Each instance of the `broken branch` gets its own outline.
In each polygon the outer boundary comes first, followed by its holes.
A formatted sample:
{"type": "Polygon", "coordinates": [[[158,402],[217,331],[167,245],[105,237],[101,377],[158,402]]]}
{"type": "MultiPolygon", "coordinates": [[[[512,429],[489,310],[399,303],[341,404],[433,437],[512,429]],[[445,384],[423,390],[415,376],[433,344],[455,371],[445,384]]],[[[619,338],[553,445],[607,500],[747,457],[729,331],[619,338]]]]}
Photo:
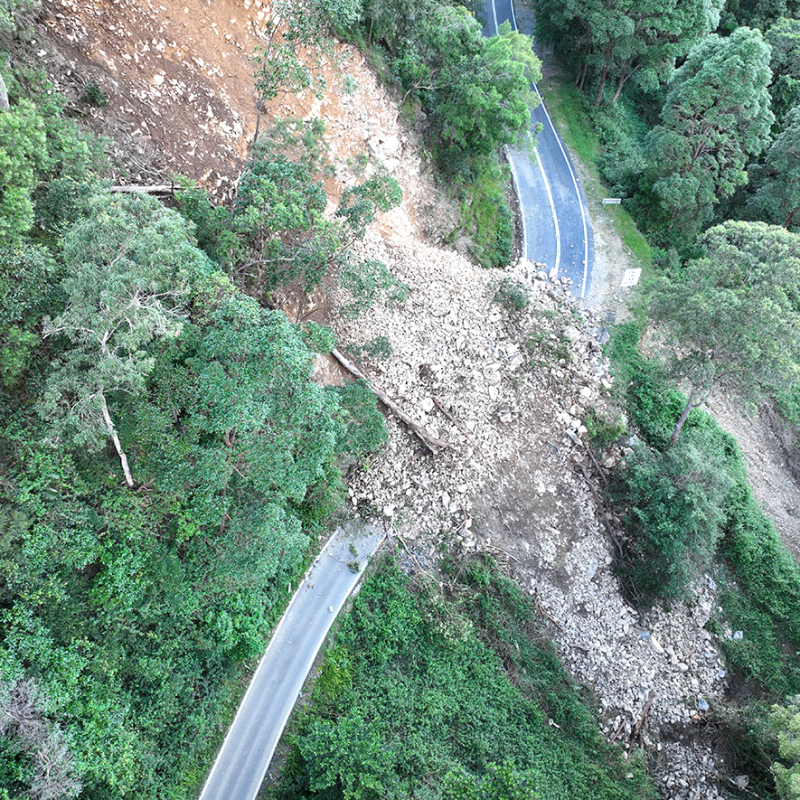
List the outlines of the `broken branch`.
{"type": "Polygon", "coordinates": [[[435,395],[432,399],[437,408],[452,422],[465,437],[477,450],[483,459],[487,460],[479,445],[471,437],[459,421],[446,410],[435,395]]]}

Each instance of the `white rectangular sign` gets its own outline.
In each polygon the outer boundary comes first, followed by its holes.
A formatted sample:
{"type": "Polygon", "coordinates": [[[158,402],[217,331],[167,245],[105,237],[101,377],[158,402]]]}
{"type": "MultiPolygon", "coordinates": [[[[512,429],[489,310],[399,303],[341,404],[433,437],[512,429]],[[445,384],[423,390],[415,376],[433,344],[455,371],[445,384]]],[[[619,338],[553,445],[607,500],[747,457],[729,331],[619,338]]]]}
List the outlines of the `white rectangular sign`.
{"type": "Polygon", "coordinates": [[[627,269],[624,274],[622,279],[621,288],[626,288],[636,286],[638,283],[642,272],[642,268],[636,268],[632,269],[627,269]]]}
{"type": "Polygon", "coordinates": [[[617,205],[621,204],[621,198],[604,198],[602,201],[602,205],[617,205]]]}

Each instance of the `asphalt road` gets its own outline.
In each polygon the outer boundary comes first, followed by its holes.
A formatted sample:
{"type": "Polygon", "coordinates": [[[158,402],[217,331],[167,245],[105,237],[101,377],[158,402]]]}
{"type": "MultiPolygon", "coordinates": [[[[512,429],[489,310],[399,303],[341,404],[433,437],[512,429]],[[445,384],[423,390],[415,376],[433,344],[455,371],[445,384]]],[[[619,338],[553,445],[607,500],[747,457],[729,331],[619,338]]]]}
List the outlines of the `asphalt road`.
{"type": "Polygon", "coordinates": [[[337,530],[305,577],[280,621],[259,664],[201,792],[200,800],[255,800],[283,731],[309,671],[335,619],[359,580],[362,572],[354,573],[347,565],[356,559],[363,567],[384,539],[384,531],[367,526],[358,533],[337,530]],[[359,555],[355,557],[350,548],[352,543],[359,555]]]}
{"type": "MultiPolygon", "coordinates": [[[[574,165],[542,101],[531,113],[531,132],[535,131],[537,124],[542,124],[535,149],[517,147],[509,149],[509,159],[520,204],[523,227],[523,252],[529,260],[548,264],[548,268],[556,268],[558,277],[568,276],[573,280],[573,294],[583,299],[590,287],[593,254],[592,231],[585,199],[574,165]]],[[[485,0],[484,9],[486,16],[485,34],[494,36],[499,25],[507,19],[515,30],[517,26],[512,0],[485,0]]],[[[521,31],[533,36],[533,29],[521,31]]]]}

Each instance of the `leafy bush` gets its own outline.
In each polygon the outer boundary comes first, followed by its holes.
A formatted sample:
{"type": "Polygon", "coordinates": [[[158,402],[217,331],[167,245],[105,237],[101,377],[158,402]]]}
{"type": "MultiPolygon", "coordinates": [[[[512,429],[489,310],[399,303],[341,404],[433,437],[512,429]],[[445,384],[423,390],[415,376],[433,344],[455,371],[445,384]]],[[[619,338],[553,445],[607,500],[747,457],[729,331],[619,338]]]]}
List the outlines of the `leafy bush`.
{"type": "Polygon", "coordinates": [[[615,567],[629,596],[640,605],[649,605],[658,598],[677,599],[684,597],[688,585],[710,567],[725,519],[725,502],[732,485],[725,455],[712,446],[711,438],[696,432],[661,453],[642,445],[627,457],[624,469],[617,475],[612,497],[625,511],[624,554],[615,567]]]}
{"type": "Polygon", "coordinates": [[[0,113],[0,240],[13,243],[32,227],[34,220],[34,205],[32,197],[40,173],[44,171],[47,161],[47,140],[44,121],[32,102],[22,101],[4,113],[0,113]]]}
{"type": "Polygon", "coordinates": [[[39,345],[41,338],[37,328],[44,314],[53,311],[57,293],[54,289],[54,279],[58,272],[58,267],[46,248],[24,244],[0,249],[0,382],[6,390],[15,386],[29,365],[34,349],[39,345]]]}
{"type": "Polygon", "coordinates": [[[618,441],[627,434],[627,428],[619,415],[614,420],[602,414],[595,409],[590,409],[584,420],[587,430],[589,439],[592,445],[602,448],[618,441]]]}
{"type": "MultiPolygon", "coordinates": [[[[645,358],[638,349],[640,330],[636,323],[625,323],[614,327],[605,352],[611,360],[613,371],[617,379],[617,385],[623,387],[625,406],[631,421],[647,444],[656,448],[664,448],[685,403],[685,397],[669,384],[664,370],[656,363],[645,358]]],[[[700,417],[700,412],[691,410],[684,429],[689,431],[700,417]]]]}
{"type": "Polygon", "coordinates": [[[521,312],[526,308],[529,302],[529,293],[526,286],[522,283],[505,277],[501,282],[497,291],[494,297],[494,301],[500,303],[508,312],[521,312]]]}
{"type": "Polygon", "coordinates": [[[769,719],[770,725],[777,735],[781,762],[774,762],[772,767],[777,789],[783,800],[800,800],[800,697],[796,696],[788,699],[787,704],[782,706],[774,706],[769,719]],[[788,767],[782,762],[790,762],[788,767]]]}
{"type": "Polygon", "coordinates": [[[341,452],[358,455],[377,451],[387,441],[387,435],[382,414],[378,410],[375,396],[364,381],[348,382],[335,390],[345,425],[340,437],[337,448],[341,452]]]}
{"type": "Polygon", "coordinates": [[[383,262],[370,259],[359,263],[345,262],[340,269],[338,277],[340,286],[352,296],[353,301],[340,306],[340,312],[346,319],[354,319],[380,301],[384,302],[389,308],[404,303],[408,295],[408,288],[394,277],[383,262]]]}
{"type": "Polygon", "coordinates": [[[85,84],[81,96],[81,101],[98,108],[104,107],[108,105],[108,96],[96,82],[92,81],[85,84]]]}

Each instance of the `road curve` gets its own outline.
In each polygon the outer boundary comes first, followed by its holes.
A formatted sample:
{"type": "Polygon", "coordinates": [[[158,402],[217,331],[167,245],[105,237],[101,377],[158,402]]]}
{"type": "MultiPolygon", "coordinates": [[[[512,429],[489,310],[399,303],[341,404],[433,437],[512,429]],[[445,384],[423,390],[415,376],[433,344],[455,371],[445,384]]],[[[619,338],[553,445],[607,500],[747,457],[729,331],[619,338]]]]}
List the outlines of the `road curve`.
{"type": "MultiPolygon", "coordinates": [[[[531,132],[541,123],[542,128],[534,151],[524,147],[509,148],[508,156],[520,205],[523,231],[523,253],[530,261],[546,263],[550,269],[555,268],[559,277],[572,278],[573,293],[582,300],[589,290],[593,257],[592,230],[585,198],[574,164],[551,119],[538,88],[533,87],[542,102],[531,112],[531,132]]],[[[513,29],[518,29],[512,0],[485,0],[484,9],[486,17],[485,35],[494,35],[502,22],[509,21],[513,29]]],[[[529,36],[533,31],[524,30],[529,36]]]]}
{"type": "Polygon", "coordinates": [[[279,740],[309,671],[335,619],[359,580],[364,565],[385,539],[385,532],[367,525],[355,532],[338,529],[325,546],[305,577],[280,621],[258,666],[201,792],[199,800],[255,800],[279,740]],[[358,560],[362,570],[354,573],[347,565],[358,560]],[[351,546],[356,548],[359,556],[354,556],[351,546]]]}

